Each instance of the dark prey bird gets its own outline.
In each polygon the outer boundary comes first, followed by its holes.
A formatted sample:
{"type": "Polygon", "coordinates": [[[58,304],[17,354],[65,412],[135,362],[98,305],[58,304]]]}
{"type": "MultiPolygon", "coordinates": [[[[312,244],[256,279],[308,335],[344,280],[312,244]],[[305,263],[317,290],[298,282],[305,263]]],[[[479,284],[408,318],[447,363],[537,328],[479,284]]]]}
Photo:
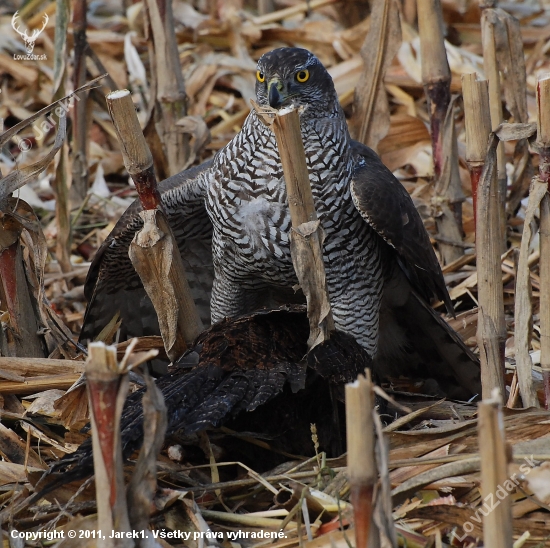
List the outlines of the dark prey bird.
{"type": "MultiPolygon", "coordinates": [[[[342,333],[323,344],[321,352],[311,351],[305,360],[309,327],[305,305],[286,305],[273,310],[262,310],[241,317],[222,320],[203,332],[183,357],[168,373],[155,381],[162,393],[167,407],[167,436],[175,434],[192,443],[197,441],[187,437],[199,431],[224,424],[236,432],[265,440],[272,449],[293,455],[312,456],[315,452],[311,436],[311,423],[316,424],[320,448],[330,456],[339,456],[345,446],[345,433],[343,401],[345,382],[351,382],[371,364],[368,355],[351,336],[342,333]]],[[[37,485],[29,504],[62,485],[93,474],[92,439],[88,439],[72,454],[55,463],[37,485]]],[[[128,395],[121,419],[121,438],[124,457],[128,457],[141,446],[143,435],[143,417],[141,401],[144,389],[128,395]]],[[[288,459],[270,450],[260,449],[237,438],[224,436],[214,442],[225,449],[227,460],[239,460],[264,470],[288,459]]]]}
{"type": "MultiPolygon", "coordinates": [[[[256,90],[258,104],[277,108],[293,105],[300,108],[300,120],[308,170],[317,213],[325,233],[323,253],[329,296],[337,330],[352,335],[374,361],[374,367],[382,377],[408,372],[423,377],[447,376],[447,395],[464,398],[480,392],[479,366],[476,359],[453,330],[431,309],[429,302],[434,297],[443,301],[450,313],[453,309],[438,262],[420,217],[408,193],[370,148],[352,140],[330,75],[317,58],[304,48],[280,48],[263,55],[258,62],[256,90]]],[[[208,162],[170,178],[160,184],[162,200],[177,239],[193,294],[203,318],[210,316],[212,322],[245,314],[278,301],[288,302],[297,281],[290,254],[289,233],[291,225],[284,180],[275,137],[252,110],[239,133],[208,162]]],[[[80,340],[92,339],[117,311],[121,311],[123,336],[159,333],[155,313],[128,258],[128,245],[141,224],[138,202],[128,209],[96,255],[87,278],[86,292],[89,302],[80,340]]]]}

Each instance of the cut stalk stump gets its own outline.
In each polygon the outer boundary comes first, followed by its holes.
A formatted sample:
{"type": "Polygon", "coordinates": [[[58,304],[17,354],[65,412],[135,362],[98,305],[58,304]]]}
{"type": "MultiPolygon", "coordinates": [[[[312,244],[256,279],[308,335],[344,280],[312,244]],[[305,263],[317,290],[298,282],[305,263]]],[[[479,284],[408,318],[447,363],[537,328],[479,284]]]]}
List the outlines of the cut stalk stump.
{"type": "Polygon", "coordinates": [[[473,200],[474,220],[477,225],[477,201],[478,185],[485,161],[489,136],[491,129],[491,121],[489,113],[489,105],[488,84],[486,80],[477,80],[476,73],[462,75],[462,88],[464,104],[466,139],[466,159],[470,173],[473,200]]]}
{"type": "Polygon", "coordinates": [[[377,480],[377,468],[375,458],[375,433],[373,418],[375,399],[372,380],[368,371],[366,377],[360,375],[355,383],[346,385],[346,413],[348,478],[350,483],[350,494],[354,512],[356,548],[376,548],[380,546],[378,529],[373,520],[374,490],[377,480]]]}
{"type": "Polygon", "coordinates": [[[471,178],[476,228],[476,244],[477,258],[479,313],[478,330],[477,334],[482,374],[483,395],[488,398],[494,388],[498,388],[501,394],[504,394],[504,346],[506,338],[506,329],[504,313],[503,288],[500,261],[499,227],[500,223],[495,162],[495,149],[499,141],[494,135],[489,143],[491,123],[489,113],[488,82],[477,80],[476,74],[467,74],[462,77],[467,150],[466,155],[471,178]]]}
{"type": "MultiPolygon", "coordinates": [[[[429,112],[435,180],[434,208],[438,234],[443,240],[462,243],[462,201],[464,200],[458,168],[458,154],[456,134],[453,115],[453,102],[451,98],[451,75],[444,42],[444,30],[442,9],[440,0],[418,0],[417,5],[421,58],[422,80],[427,98],[429,112]]],[[[452,263],[463,255],[463,249],[458,245],[440,243],[439,246],[444,264],[452,263]]]]}
{"type": "MultiPolygon", "coordinates": [[[[122,360],[118,363],[116,348],[100,342],[90,344],[86,368],[88,397],[91,411],[92,435],[97,506],[97,527],[103,531],[115,531],[125,533],[148,529],[150,504],[156,488],[156,461],[162,445],[166,429],[166,410],[162,394],[145,372],[148,390],[143,399],[144,415],[144,442],[127,494],[124,482],[123,463],[120,424],[124,403],[128,394],[129,378],[128,374],[131,369],[156,356],[157,350],[132,354],[138,339],[134,339],[122,360]]],[[[106,537],[101,545],[107,548],[144,548],[146,540],[138,539],[135,543],[131,538],[117,539],[106,537]]],[[[149,543],[150,548],[156,545],[149,543]]]]}
{"type": "Polygon", "coordinates": [[[322,249],[324,233],[317,217],[307,168],[298,111],[293,109],[280,110],[274,120],[272,128],[276,137],[285,179],[292,224],[290,239],[293,264],[301,287],[307,299],[308,317],[310,321],[310,335],[307,346],[311,349],[327,340],[334,329],[334,324],[328,295],[322,249]]]}
{"type": "Polygon", "coordinates": [[[176,241],[163,211],[153,167],[153,160],[140,127],[130,93],[126,89],[110,93],[107,97],[107,102],[120,144],[125,165],[136,186],[143,209],[140,213],[145,225],[135,236],[129,251],[130,258],[156,311],[167,355],[173,362],[179,358],[190,344],[202,330],[203,326],[193,301],[176,241]]]}
{"type": "MultiPolygon", "coordinates": [[[[120,434],[120,421],[125,400],[128,393],[129,380],[127,375],[121,375],[118,369],[115,347],[106,347],[104,343],[90,343],[86,369],[88,394],[91,413],[92,435],[98,516],[98,527],[105,531],[130,532],[123,471],[122,448],[120,434]]],[[[129,538],[120,541],[119,547],[128,548],[135,546],[129,538]]],[[[104,540],[106,548],[115,547],[114,540],[108,538],[104,540]]]]}
{"type": "MultiPolygon", "coordinates": [[[[488,91],[490,99],[489,105],[492,130],[496,130],[503,120],[502,105],[501,97],[502,93],[497,55],[497,39],[495,26],[498,21],[497,10],[487,7],[483,9],[481,22],[484,68],[488,82],[488,91]]],[[[499,143],[497,147],[497,172],[498,214],[500,245],[500,253],[506,252],[506,218],[505,213],[506,191],[506,162],[503,143],[499,143]]]]}
{"type": "Polygon", "coordinates": [[[509,493],[505,491],[506,496],[502,497],[501,492],[509,478],[508,469],[508,454],[505,441],[501,399],[496,388],[491,399],[482,401],[478,406],[478,435],[481,464],[481,488],[483,501],[499,499],[500,503],[492,506],[491,511],[483,514],[483,535],[485,548],[512,548],[513,542],[511,503],[509,493]]]}

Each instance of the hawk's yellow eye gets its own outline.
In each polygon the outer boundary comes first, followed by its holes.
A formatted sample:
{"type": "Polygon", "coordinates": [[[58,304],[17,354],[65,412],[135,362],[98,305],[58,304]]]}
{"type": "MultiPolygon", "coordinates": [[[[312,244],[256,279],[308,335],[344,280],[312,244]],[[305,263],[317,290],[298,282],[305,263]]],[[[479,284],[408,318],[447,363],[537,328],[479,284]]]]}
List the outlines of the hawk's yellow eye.
{"type": "Polygon", "coordinates": [[[265,80],[265,74],[258,70],[256,74],[257,78],[257,80],[261,83],[263,83],[265,80]]]}
{"type": "Polygon", "coordinates": [[[296,80],[301,83],[302,83],[306,82],[309,78],[309,71],[306,69],[301,71],[296,74],[296,80]]]}

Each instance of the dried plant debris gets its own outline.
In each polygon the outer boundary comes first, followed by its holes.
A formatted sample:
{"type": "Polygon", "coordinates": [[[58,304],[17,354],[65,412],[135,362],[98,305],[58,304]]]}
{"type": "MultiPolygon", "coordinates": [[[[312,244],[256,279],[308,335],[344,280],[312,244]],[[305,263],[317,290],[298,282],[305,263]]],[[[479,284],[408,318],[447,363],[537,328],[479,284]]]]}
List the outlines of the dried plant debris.
{"type": "MultiPolygon", "coordinates": [[[[545,191],[537,181],[528,200],[530,182],[540,163],[534,133],[537,111],[535,92],[539,77],[550,72],[548,4],[506,3],[496,9],[461,0],[441,1],[444,41],[435,54],[448,60],[449,107],[442,117],[447,133],[444,145],[453,162],[447,174],[454,184],[451,204],[434,182],[429,106],[425,98],[416,2],[404,0],[397,15],[397,3],[389,0],[367,1],[233,0],[225,2],[172,0],[172,14],[156,11],[158,3],[105,0],[93,2],[59,2],[7,0],[0,7],[0,179],[0,512],[2,531],[18,531],[20,538],[1,537],[13,546],[50,544],[73,530],[85,531],[78,544],[101,545],[93,535],[97,527],[94,482],[79,479],[25,506],[46,469],[77,450],[90,436],[86,429],[90,415],[82,376],[87,351],[77,343],[86,307],[84,284],[92,258],[137,193],[128,176],[104,98],[110,90],[129,88],[159,180],[188,165],[199,165],[225,146],[241,128],[255,94],[255,62],[264,52],[285,45],[309,48],[329,70],[352,130],[369,140],[412,197],[432,238],[457,315],[448,321],[477,355],[479,287],[476,265],[475,224],[463,102],[459,99],[462,75],[476,74],[479,81],[500,74],[502,123],[496,133],[501,147],[498,177],[506,189],[505,248],[500,249],[502,286],[503,325],[497,327],[505,362],[506,392],[503,425],[508,448],[508,479],[494,492],[494,502],[505,496],[511,505],[514,547],[550,547],[550,453],[549,414],[535,405],[544,405],[541,341],[541,265],[546,264],[539,254],[540,212],[536,205],[545,191]],[[461,225],[452,235],[441,233],[442,212],[450,216],[461,209],[461,225]],[[487,28],[494,39],[490,63],[488,49],[487,28]]],[[[157,463],[157,489],[148,483],[139,495],[151,504],[135,521],[156,535],[150,542],[191,547],[207,546],[346,547],[354,544],[354,521],[345,457],[330,459],[318,446],[328,425],[317,421],[306,440],[309,456],[283,451],[271,437],[228,425],[184,436],[173,433],[167,439],[157,463]]],[[[373,489],[391,488],[393,517],[398,546],[482,546],[483,518],[492,502],[482,497],[476,405],[466,402],[442,401],[433,396],[429,380],[394,378],[382,386],[393,399],[380,410],[388,445],[387,474],[373,489]]],[[[160,337],[142,337],[134,351],[158,350],[166,358],[160,337]]],[[[120,319],[114,317],[101,336],[116,343],[120,319]]],[[[135,471],[135,454],[123,468],[127,485],[135,471]]],[[[130,392],[141,389],[144,379],[137,374],[130,377],[130,392]]],[[[199,357],[190,352],[185,368],[196,366],[199,357]]],[[[122,358],[130,343],[118,344],[118,358],[122,358]]],[[[432,303],[443,315],[444,303],[432,303]]]]}

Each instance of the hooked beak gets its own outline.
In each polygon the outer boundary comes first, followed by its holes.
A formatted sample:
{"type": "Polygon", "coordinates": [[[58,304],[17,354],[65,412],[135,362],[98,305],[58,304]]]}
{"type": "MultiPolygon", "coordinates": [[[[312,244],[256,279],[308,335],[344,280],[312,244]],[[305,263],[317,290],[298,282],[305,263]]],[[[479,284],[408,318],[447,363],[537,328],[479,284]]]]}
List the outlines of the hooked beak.
{"type": "Polygon", "coordinates": [[[277,79],[274,79],[269,82],[268,89],[268,99],[269,105],[273,108],[279,108],[282,104],[285,98],[283,94],[281,94],[283,87],[282,82],[277,79]]]}

